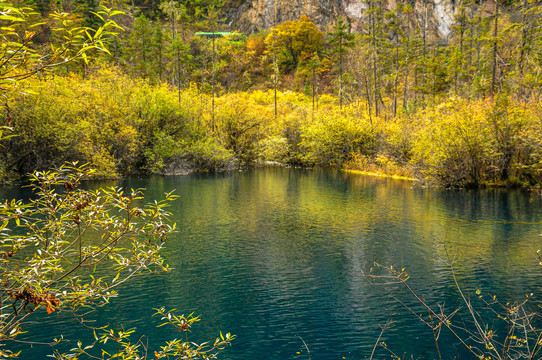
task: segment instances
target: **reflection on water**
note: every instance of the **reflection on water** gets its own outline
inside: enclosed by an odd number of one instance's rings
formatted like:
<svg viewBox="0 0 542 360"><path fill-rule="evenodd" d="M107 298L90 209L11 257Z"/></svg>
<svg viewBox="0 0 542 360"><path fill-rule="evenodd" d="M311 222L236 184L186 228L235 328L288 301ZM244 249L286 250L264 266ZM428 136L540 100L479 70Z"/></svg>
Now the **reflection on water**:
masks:
<svg viewBox="0 0 542 360"><path fill-rule="evenodd" d="M440 258L444 256L443 242L449 251L462 257L457 266L459 282L468 289L482 288L501 298L519 299L529 292L537 292L542 285L534 254L542 245L542 203L539 195L517 191L448 191L413 187L410 182L323 171L268 168L214 176L157 177L145 179L130 178L118 184L133 188L144 187L149 200L173 189L181 196L171 207L179 230L169 241L164 255L174 271L166 275L141 277L121 291L121 295L97 315L98 324L123 324L124 328L137 327L137 334L148 334L151 346L178 335L156 327L158 319L152 319L153 307L165 306L186 314L194 312L203 318L194 330L195 339L214 339L220 330L233 332L238 337L223 357L229 359L307 359L301 338L310 346L313 359L358 359L369 356L383 324L391 318L395 325L384 334L384 341L396 352L433 359L434 347L430 331L418 324L392 296L411 301L399 287L372 287L360 272L374 261L407 267L412 275L412 283L431 303L444 301L451 309L457 302L457 295L451 287L451 280ZM31 332L34 339L44 340L61 333L72 340L87 333L61 312L42 319L52 332ZM450 359L458 353L444 333L441 342ZM35 359L48 351L39 347L26 354ZM0 197L25 196L7 187ZM89 186L115 185L111 183L96 183ZM379 358L390 356L380 349Z"/></svg>

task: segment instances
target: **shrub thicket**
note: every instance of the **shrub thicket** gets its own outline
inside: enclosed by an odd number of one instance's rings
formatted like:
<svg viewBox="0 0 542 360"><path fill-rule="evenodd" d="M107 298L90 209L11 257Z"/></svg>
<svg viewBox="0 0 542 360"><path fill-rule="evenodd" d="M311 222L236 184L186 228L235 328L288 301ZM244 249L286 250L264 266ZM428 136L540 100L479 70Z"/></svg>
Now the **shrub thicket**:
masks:
<svg viewBox="0 0 542 360"><path fill-rule="evenodd" d="M324 165L413 177L437 185L462 187L486 185L536 185L542 181L542 130L537 103L520 103L504 96L495 99L469 100L452 98L438 105L412 115L401 114L391 119L372 116L364 105L356 104L339 107L337 99L329 95L320 97L318 109L313 108L311 99L301 93L278 92L276 119L274 115L274 100L272 91L237 92L216 97L214 115L210 96L202 93L193 85L180 93L164 84L154 86L143 80L135 80L112 68L102 68L83 80L79 75L29 80L32 92L15 98L9 105L12 125L17 136L3 141L1 170L5 174L22 174L59 165L66 161L91 162L97 169L97 176L108 177L133 173L185 173L191 171L216 172L266 161L305 166Z"/></svg>

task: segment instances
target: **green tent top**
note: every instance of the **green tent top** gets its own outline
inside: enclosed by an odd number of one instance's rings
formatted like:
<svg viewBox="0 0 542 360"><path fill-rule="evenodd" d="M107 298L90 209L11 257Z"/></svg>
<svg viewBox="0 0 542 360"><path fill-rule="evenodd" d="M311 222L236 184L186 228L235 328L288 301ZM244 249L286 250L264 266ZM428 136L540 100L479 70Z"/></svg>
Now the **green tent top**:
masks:
<svg viewBox="0 0 542 360"><path fill-rule="evenodd" d="M233 37L237 40L240 40L240 38L246 38L246 35L234 32L196 32L195 35L198 36L209 38L216 38L232 36Z"/></svg>

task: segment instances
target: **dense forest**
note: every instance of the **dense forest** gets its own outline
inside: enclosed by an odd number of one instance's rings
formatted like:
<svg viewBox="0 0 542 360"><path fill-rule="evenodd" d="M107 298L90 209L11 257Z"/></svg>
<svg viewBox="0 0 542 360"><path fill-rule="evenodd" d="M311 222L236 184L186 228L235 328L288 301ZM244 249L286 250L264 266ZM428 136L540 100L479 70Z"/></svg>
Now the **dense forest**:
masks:
<svg viewBox="0 0 542 360"><path fill-rule="evenodd" d="M38 56L66 40L47 27L49 16L64 13L71 25L96 30L105 20L99 9L114 9L115 26L102 36L101 45L91 51L13 84L2 81L5 97L0 122L13 136L3 139L0 149L0 178L9 182L32 171L56 167L67 161L91 162L99 178L138 173L178 174L192 171L213 172L246 167L271 161L297 166L331 165L340 168L416 178L428 184L463 187L487 185L534 186L542 183L542 111L540 98L542 47L540 5L532 1L476 2L465 0L456 5L451 35L444 39L429 27L426 10L432 4L426 0L422 11L416 11L408 0L399 0L392 5L381 0L362 0L363 29L352 31L348 20L339 15L333 25L322 28L303 15L249 35L237 32L233 23L226 24L225 13L239 4L225 0L98 2L94 0L57 1L35 0L14 4L34 9L30 16L37 30L4 31L2 39L25 38ZM9 51L3 51L2 80L8 79L6 69L12 67ZM17 19L3 17L3 23L14 23Z"/></svg>

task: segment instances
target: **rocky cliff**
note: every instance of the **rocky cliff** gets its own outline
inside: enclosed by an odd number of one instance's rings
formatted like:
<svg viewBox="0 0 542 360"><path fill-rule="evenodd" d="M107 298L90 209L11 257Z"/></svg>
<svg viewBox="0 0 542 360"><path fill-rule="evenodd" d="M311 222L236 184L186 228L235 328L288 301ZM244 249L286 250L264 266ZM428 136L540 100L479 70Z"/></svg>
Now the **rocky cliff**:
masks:
<svg viewBox="0 0 542 360"><path fill-rule="evenodd" d="M240 0L234 4L227 13L227 20L234 29L242 32L249 33L269 28L274 25L275 7L276 5L277 23L298 18L302 15L307 15L323 30L327 30L336 23L338 16L345 16L354 31L358 30L362 27L365 20L364 10L366 6L359 0ZM440 38L446 38L450 36L454 15L456 8L455 0L409 0L419 23L423 23L425 11L427 11L427 22L428 30ZM387 0L387 7L391 9L395 6L395 0Z"/></svg>

